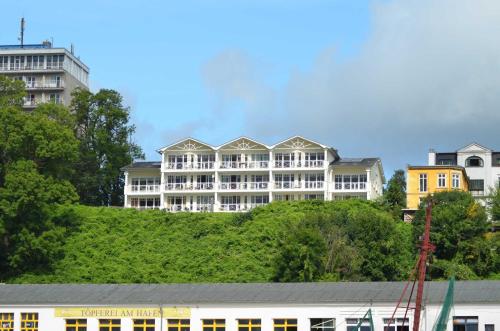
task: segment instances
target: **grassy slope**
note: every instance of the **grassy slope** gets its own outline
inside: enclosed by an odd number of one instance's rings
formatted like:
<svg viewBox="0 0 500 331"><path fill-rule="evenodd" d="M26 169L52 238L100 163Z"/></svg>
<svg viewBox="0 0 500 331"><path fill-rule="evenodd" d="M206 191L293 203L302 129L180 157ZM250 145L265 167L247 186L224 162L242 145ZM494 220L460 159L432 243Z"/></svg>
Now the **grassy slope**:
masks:
<svg viewBox="0 0 500 331"><path fill-rule="evenodd" d="M9 282L90 282L99 283L144 282L227 282L235 281L244 282L268 281L272 275L271 261L275 252L276 240L286 228L289 221L299 221L311 207L315 210L328 209L328 204L321 204L314 207L307 203L279 203L255 210L251 221L244 221L244 214L215 213L183 213L171 214L158 211L139 211L128 209L101 208L81 206L72 207L82 218L80 229L69 236L64 247L65 256L56 264L52 273L43 275L33 275L25 274Z"/></svg>

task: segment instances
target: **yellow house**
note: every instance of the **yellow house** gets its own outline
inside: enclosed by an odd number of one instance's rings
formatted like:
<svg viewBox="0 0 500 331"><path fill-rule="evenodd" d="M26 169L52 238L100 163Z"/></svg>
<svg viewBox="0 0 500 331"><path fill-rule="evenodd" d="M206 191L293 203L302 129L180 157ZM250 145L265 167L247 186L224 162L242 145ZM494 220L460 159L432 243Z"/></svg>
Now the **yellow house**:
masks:
<svg viewBox="0 0 500 331"><path fill-rule="evenodd" d="M469 181L464 168L460 166L444 165L435 165L431 166L408 166L407 173L407 210L417 210L421 200L431 194L438 192L454 190L468 191L469 187Z"/></svg>

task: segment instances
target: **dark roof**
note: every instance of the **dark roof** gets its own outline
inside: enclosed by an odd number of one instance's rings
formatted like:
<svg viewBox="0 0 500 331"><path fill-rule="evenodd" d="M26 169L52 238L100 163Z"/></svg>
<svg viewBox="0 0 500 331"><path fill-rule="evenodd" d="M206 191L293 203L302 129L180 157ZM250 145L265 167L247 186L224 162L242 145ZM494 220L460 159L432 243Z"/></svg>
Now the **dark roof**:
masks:
<svg viewBox="0 0 500 331"><path fill-rule="evenodd" d="M380 161L380 158L342 158L334 162L330 163L335 166L360 166L369 167L373 166L376 162Z"/></svg>
<svg viewBox="0 0 500 331"><path fill-rule="evenodd" d="M134 162L131 164L121 168L122 172L123 171L131 169L149 169L160 168L161 166L161 161L153 161L151 162L141 161L139 162Z"/></svg>
<svg viewBox="0 0 500 331"><path fill-rule="evenodd" d="M0 285L0 305L43 305L47 304L80 305L150 304L181 305L220 304L322 304L337 303L396 303L406 282L320 282L318 283L257 283L235 284L137 284L122 285L112 284L107 285L75 284L31 285ZM483 304L490 303L500 303L500 281L457 281L455 285L454 302ZM442 303L449 283L444 282L427 282L424 288L424 302L434 304Z"/></svg>

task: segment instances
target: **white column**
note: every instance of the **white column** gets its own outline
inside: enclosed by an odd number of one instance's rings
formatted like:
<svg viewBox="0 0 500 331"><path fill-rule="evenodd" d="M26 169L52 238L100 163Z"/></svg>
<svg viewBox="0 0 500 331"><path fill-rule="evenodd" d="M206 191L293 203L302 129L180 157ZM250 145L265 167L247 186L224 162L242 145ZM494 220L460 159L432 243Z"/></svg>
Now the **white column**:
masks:
<svg viewBox="0 0 500 331"><path fill-rule="evenodd" d="M219 185L219 175L218 171L219 167L219 153L220 152L216 151L215 156L215 161L214 168L215 172L214 183L214 205L213 207L214 211L219 211L220 207L219 196L218 197Z"/></svg>
<svg viewBox="0 0 500 331"><path fill-rule="evenodd" d="M371 170L369 169L366 170L367 180L366 186L367 194L367 199L370 200L371 200L371 197L372 185L370 176Z"/></svg>
<svg viewBox="0 0 500 331"><path fill-rule="evenodd" d="M128 171L127 171L123 174L125 174L125 178L124 195L124 208L129 207L128 204L128 193L127 195L129 188Z"/></svg>
<svg viewBox="0 0 500 331"><path fill-rule="evenodd" d="M273 165L273 154L272 150L270 151L269 152L269 160L268 164L269 168L269 180L268 184L269 198L269 202L272 202L273 200L273 195L272 193L274 185L274 182L272 169Z"/></svg>

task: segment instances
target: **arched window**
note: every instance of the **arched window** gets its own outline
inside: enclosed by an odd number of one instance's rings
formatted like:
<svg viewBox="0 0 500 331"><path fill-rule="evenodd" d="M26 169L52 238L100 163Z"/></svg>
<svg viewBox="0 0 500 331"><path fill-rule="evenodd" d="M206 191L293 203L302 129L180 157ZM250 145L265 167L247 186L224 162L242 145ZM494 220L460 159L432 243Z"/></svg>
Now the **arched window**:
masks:
<svg viewBox="0 0 500 331"><path fill-rule="evenodd" d="M483 167L484 165L483 159L477 156L472 156L468 158L467 158L465 163L466 167Z"/></svg>

